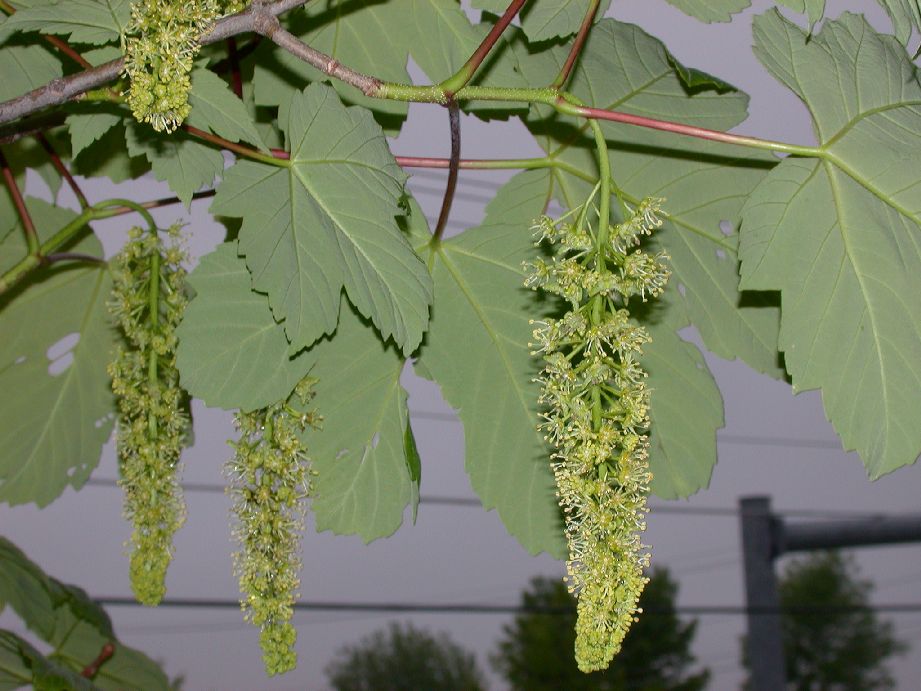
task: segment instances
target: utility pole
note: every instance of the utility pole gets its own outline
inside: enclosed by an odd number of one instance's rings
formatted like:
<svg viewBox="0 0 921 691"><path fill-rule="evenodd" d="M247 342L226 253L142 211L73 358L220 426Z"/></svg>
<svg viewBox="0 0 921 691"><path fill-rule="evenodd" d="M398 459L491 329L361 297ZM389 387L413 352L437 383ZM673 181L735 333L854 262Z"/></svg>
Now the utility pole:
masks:
<svg viewBox="0 0 921 691"><path fill-rule="evenodd" d="M786 679L779 597L774 567L774 559L780 553L778 548L780 528L777 519L771 514L770 497L745 497L740 500L742 540L748 627L747 648L753 691L780 691L785 688Z"/></svg>
<svg viewBox="0 0 921 691"><path fill-rule="evenodd" d="M780 691L786 687L786 672L783 652L782 623L774 560L783 554L791 552L912 542L921 542L921 515L898 517L882 517L859 520L833 521L788 524L772 513L769 496L753 496L740 498L741 528L748 626L747 646L753 691Z"/></svg>

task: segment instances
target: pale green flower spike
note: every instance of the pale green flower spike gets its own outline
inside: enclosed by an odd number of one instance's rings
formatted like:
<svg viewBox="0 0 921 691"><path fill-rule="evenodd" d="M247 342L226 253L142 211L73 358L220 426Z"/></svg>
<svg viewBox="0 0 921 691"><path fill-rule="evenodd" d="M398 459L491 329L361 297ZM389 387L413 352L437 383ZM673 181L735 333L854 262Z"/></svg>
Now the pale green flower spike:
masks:
<svg viewBox="0 0 921 691"><path fill-rule="evenodd" d="M235 453L224 469L230 482L228 492L234 500L233 512L235 519L234 536L241 548L234 554L235 570L243 597L240 604L247 620L260 627L260 639L266 672L269 676L286 672L296 667L296 631L290 622L300 583L300 536L304 528L304 505L311 488L311 470L298 435L309 426L318 426L320 418L312 412L304 413L295 410L288 404L295 395L303 406L312 398L313 379L305 378L287 400L250 413L237 413L236 424L241 433L240 439L234 444Z"/></svg>
<svg viewBox="0 0 921 691"><path fill-rule="evenodd" d="M179 460L189 426L186 397L179 385L179 376L175 364L177 343L175 333L186 305L184 254L178 246L164 247L155 231L145 232L137 228L132 230L129 241L111 264L113 279L113 296L109 306L118 323L124 338L108 368L117 402L118 420L117 442L120 473L119 484L124 492L124 513L133 525L130 561L130 580L136 599L146 605L158 605L165 592L165 575L172 556L172 537L185 520L185 507L178 480ZM175 226L169 230L175 240L180 227Z"/></svg>
<svg viewBox="0 0 921 691"><path fill-rule="evenodd" d="M650 480L647 437L649 392L645 385L646 373L637 362L649 337L645 329L632 321L625 307L632 296L644 299L661 293L669 275L663 252L652 256L637 248L641 236L660 226L660 199L646 198L623 223L609 227L600 241L588 222L591 199L557 221L542 216L533 226L537 238L553 246L555 257L530 263L526 285L561 296L570 303L570 310L560 319L534 322L532 352L543 356L541 404L545 439L554 446L552 466L565 519L570 554L567 564L569 589L579 598L575 654L580 670L589 672L606 668L618 650L637 612L649 559L639 535L645 528L646 501ZM577 211L579 220L574 224L565 219Z"/></svg>
<svg viewBox="0 0 921 691"><path fill-rule="evenodd" d="M190 73L199 48L198 40L220 16L241 11L247 3L236 0L190 0L186 2L172 2L168 0L133 0L131 21L124 39L125 73L130 79L128 102L134 116L140 122L149 122L156 131L172 132L183 122L190 112L188 99L191 86Z"/></svg>

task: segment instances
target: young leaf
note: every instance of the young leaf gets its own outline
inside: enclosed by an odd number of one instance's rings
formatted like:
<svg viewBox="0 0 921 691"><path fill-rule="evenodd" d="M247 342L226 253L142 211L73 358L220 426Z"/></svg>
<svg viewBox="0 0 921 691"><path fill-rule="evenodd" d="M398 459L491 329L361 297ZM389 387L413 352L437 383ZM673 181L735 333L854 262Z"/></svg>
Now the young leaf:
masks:
<svg viewBox="0 0 921 691"><path fill-rule="evenodd" d="M155 132L148 125L132 120L126 131L127 149L130 156L145 156L150 163L156 178L167 182L171 189L188 208L193 194L203 187L209 186L224 172L224 159L220 151L187 138L181 134L162 134Z"/></svg>
<svg viewBox="0 0 921 691"><path fill-rule="evenodd" d="M917 410L921 409L921 311L914 296L921 294L921 248L917 240L921 227L921 174L916 163L921 155L921 90L914 66L894 38L876 34L860 16L849 14L826 24L818 35L810 37L773 10L755 19L756 54L775 77L796 93L808 106L822 147L818 159L787 158L761 183L743 209L742 260L743 288L781 289L783 305L780 345L796 390L821 388L826 413L848 449L856 449L873 478L915 461L921 451L921 428L917 423Z"/></svg>
<svg viewBox="0 0 921 691"><path fill-rule="evenodd" d="M406 506L412 501L414 514L418 500L418 460L406 405L407 394L399 383L404 361L392 344L384 345L371 326L359 317L348 303L343 301L338 327L333 336L316 344L310 352L317 362L309 374L318 381L314 387L316 395L311 404L323 417L322 429L309 430L303 435L316 475L311 508L318 530L330 530L338 534L357 534L366 542L390 535L400 527Z"/></svg>
<svg viewBox="0 0 921 691"><path fill-rule="evenodd" d="M209 70L205 69L196 69L191 72L192 88L189 99L192 110L187 120L188 124L202 130L211 131L224 138L236 142L245 141L255 145L262 150L268 152L245 105L230 89L226 82Z"/></svg>
<svg viewBox="0 0 921 691"><path fill-rule="evenodd" d="M70 36L70 40L76 43L103 44L118 40L124 34L130 18L131 8L130 0L33 0L27 3L15 2L18 9L0 28L0 44L14 32L34 32Z"/></svg>
<svg viewBox="0 0 921 691"><path fill-rule="evenodd" d="M80 264L44 269L33 281L7 299L0 312L0 390L17 394L0 397L0 445L5 450L0 460L0 500L12 505L33 502L42 508L58 496L68 485L80 488L98 462L102 446L111 433L113 404L106 367L114 341L105 304L111 284L107 271L97 265ZM27 206L42 235L49 235L74 218L74 213L30 199ZM10 257L21 257L27 253L21 233L11 233L0 246L0 263L7 264ZM92 234L71 249L78 252L102 257L102 247Z"/></svg>
<svg viewBox="0 0 921 691"><path fill-rule="evenodd" d="M265 296L250 289L251 280L243 259L237 256L237 243L223 243L213 252L203 257L188 279L196 294L189 304L177 332L179 340L177 362L182 386L209 406L249 411L264 407L286 397L316 361L312 353L302 353L290 358L283 327L274 321Z"/></svg>
<svg viewBox="0 0 921 691"><path fill-rule="evenodd" d="M737 234L720 232L721 221L728 220L734 228L744 199L777 161L772 156L606 121L601 125L610 146L613 176L626 202L635 206L645 196L665 197L666 227L656 237L671 258L670 263L684 308L711 351L726 359L740 358L757 370L778 377L784 373L777 363L778 310L757 294L743 303L738 290ZM573 76L571 90L580 98L598 107L728 131L746 117L747 96L739 92L702 91L689 95L664 45L635 26L604 18L593 30ZM562 165L552 169L556 184L554 194L567 206L585 199L594 181L579 176L595 170L595 146L586 124L577 129L562 129L554 115L541 110L527 122L542 147ZM544 52L523 63L530 83L542 83L560 68L567 55L565 46ZM591 103L601 94L605 101ZM611 207L618 210L616 198Z"/></svg>
<svg viewBox="0 0 921 691"><path fill-rule="evenodd" d="M524 287L523 262L534 257L537 251L529 227L544 209L550 188L547 175L534 171L518 174L500 190L489 205L483 225L441 243L436 249L430 246L425 232L417 230L413 241L431 269L435 285L435 306L427 341L419 356L420 373L434 380L465 426L466 467L472 486L486 509L496 508L507 530L531 553L546 551L559 558L565 553L562 522L549 463L549 450L537 429L539 388L534 380L540 366L527 348L532 329L529 320L540 318L540 307L532 292ZM411 217L419 224L423 214L417 208Z"/></svg>
<svg viewBox="0 0 921 691"><path fill-rule="evenodd" d="M361 314L371 319L385 340L392 337L407 356L417 347L426 328L432 288L430 277L400 231L396 221L405 176L390 153L382 132L367 110L345 107L330 87L316 83L293 97L285 130L291 149L289 165L282 167L243 161L228 170L210 210L216 213L244 218L239 237L240 249L253 276L253 288L267 293L275 318L283 321L292 354L336 329L342 288Z"/></svg>
<svg viewBox="0 0 921 691"><path fill-rule="evenodd" d="M666 0L672 5L676 7L686 14L708 23L717 22L728 22L732 20L732 16L750 6L752 0Z"/></svg>
<svg viewBox="0 0 921 691"><path fill-rule="evenodd" d="M560 0L556 2L533 2L525 5L521 11L522 27L529 40L533 42L540 42L569 36L577 32L590 5L592 0ZM473 7L499 15L503 14L510 3L506 0L473 0ZM608 9L611 0L602 0L595 17L600 19Z"/></svg>

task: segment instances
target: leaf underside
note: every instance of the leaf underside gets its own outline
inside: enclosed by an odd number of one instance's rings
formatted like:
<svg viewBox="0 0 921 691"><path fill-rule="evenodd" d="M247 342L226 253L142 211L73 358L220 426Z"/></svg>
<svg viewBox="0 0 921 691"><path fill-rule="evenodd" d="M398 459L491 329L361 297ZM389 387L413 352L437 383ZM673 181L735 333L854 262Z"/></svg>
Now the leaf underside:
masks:
<svg viewBox="0 0 921 691"><path fill-rule="evenodd" d="M895 39L875 33L861 17L850 14L826 23L820 34L810 37L773 11L755 19L756 53L771 73L798 95L809 108L821 146L821 159L787 158L757 188L743 210L742 271L744 288L781 290L783 303L780 344L796 390L821 388L826 412L847 449L857 450L873 478L915 461L921 451L921 428L916 421L921 405L921 311L916 298L921 292L921 176L917 164L921 151L921 89L913 65Z"/></svg>

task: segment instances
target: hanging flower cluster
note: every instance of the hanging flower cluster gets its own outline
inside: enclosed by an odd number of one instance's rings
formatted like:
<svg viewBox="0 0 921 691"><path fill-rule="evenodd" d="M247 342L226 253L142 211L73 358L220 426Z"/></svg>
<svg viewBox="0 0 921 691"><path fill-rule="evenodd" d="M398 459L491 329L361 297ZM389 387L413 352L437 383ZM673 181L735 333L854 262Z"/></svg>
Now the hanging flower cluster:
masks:
<svg viewBox="0 0 921 691"><path fill-rule="evenodd" d="M669 276L664 253L652 255L637 248L641 237L661 225L659 198L644 199L623 223L606 227L603 235L591 228L588 218L594 192L586 204L556 221L544 215L534 223L535 235L552 247L555 256L528 264L527 286L561 296L571 307L561 318L535 322L531 348L545 360L541 376L542 431L553 446L552 463L570 551L567 567L569 588L578 598L576 657L580 670L589 672L605 668L617 652L637 612L649 559L639 534L645 529L646 501L650 479L647 436L649 392L645 385L646 374L638 360L649 337L645 329L634 322L625 308L632 297L658 296ZM575 223L567 220L578 213Z"/></svg>
<svg viewBox="0 0 921 691"><path fill-rule="evenodd" d="M240 547L233 557L242 595L241 603L246 619L260 628L260 639L266 671L270 675L283 673L296 667L296 631L290 622L300 583L300 537L304 527L305 502L311 488L311 469L299 436L308 426L317 426L321 419L313 412L301 413L290 406L290 399L249 413L240 412L235 419L241 438L233 444L236 453L224 468L230 483L228 491L235 502L232 511L235 517L234 536ZM302 407L314 396L311 390L314 380L306 377L291 395L298 398Z"/></svg>
<svg viewBox="0 0 921 691"><path fill-rule="evenodd" d="M179 376L175 361L177 341L175 332L187 303L185 288L186 273L181 264L185 256L177 242L165 248L155 231L145 232L135 227L123 251L110 263L114 284L110 310L116 318L124 339L108 368L117 402L118 420L117 440L121 487L124 493L124 513L133 526L131 541L130 579L137 600L146 605L158 605L165 592L165 575L172 556L172 537L185 521L185 507L178 478L180 456L188 430L187 397L179 385ZM169 233L175 241L179 232L179 225L170 228Z"/></svg>
<svg viewBox="0 0 921 691"><path fill-rule="evenodd" d="M173 132L191 112L188 99L191 86L190 73L199 50L199 39L220 15L241 10L244 4L238 0L192 0L188 2L177 2L169 0L135 0L132 4L132 18L124 41L125 73L130 79L128 103L137 121L150 123L155 130Z"/></svg>

